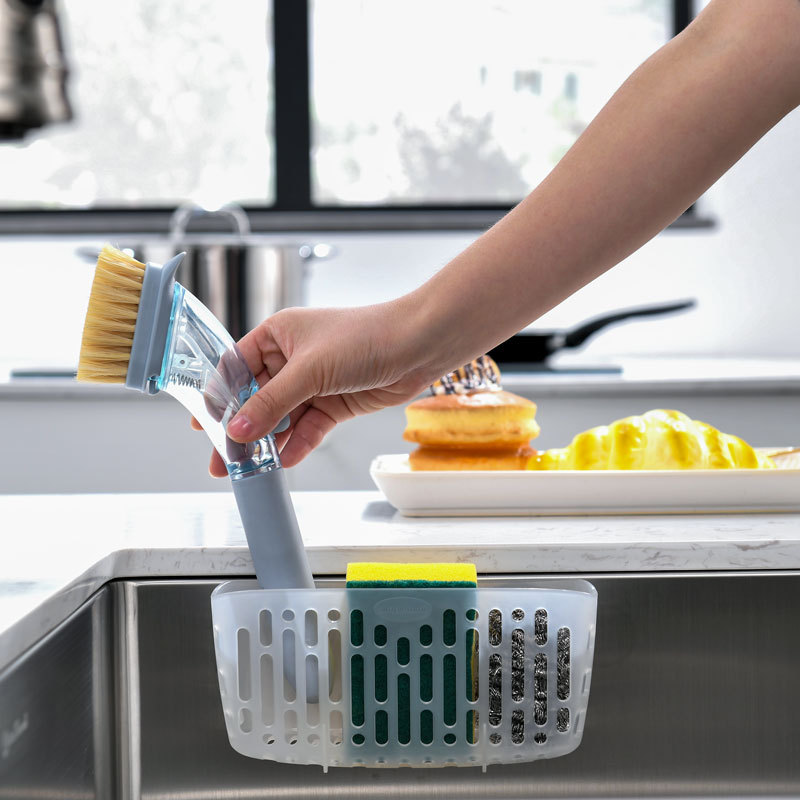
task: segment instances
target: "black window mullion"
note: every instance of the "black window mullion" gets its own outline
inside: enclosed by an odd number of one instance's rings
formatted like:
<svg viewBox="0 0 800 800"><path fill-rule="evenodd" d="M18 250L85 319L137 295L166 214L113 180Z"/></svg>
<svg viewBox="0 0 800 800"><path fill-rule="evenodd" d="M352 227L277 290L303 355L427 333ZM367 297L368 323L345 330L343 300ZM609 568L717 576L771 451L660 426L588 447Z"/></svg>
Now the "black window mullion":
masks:
<svg viewBox="0 0 800 800"><path fill-rule="evenodd" d="M309 11L307 0L273 0L274 106L275 197L274 208L280 211L299 211L311 209L311 129Z"/></svg>
<svg viewBox="0 0 800 800"><path fill-rule="evenodd" d="M673 31L674 35L678 34L688 26L694 17L694 4L693 0L673 0Z"/></svg>

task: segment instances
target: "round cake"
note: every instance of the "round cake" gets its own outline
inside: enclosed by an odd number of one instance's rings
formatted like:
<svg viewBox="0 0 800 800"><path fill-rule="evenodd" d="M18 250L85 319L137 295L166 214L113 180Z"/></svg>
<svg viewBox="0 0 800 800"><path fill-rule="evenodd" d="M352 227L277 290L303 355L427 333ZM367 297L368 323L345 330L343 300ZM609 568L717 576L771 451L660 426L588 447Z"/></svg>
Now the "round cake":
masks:
<svg viewBox="0 0 800 800"><path fill-rule="evenodd" d="M409 465L413 471L466 470L524 470L537 451L526 445L515 449L493 449L443 448L421 446L409 455Z"/></svg>
<svg viewBox="0 0 800 800"><path fill-rule="evenodd" d="M535 403L527 399L506 391L490 391L461 394L443 394L426 397L416 401L406 408L407 426L403 435L406 440L422 445L426 448L456 448L516 451L538 435L540 430L535 418L537 407Z"/></svg>

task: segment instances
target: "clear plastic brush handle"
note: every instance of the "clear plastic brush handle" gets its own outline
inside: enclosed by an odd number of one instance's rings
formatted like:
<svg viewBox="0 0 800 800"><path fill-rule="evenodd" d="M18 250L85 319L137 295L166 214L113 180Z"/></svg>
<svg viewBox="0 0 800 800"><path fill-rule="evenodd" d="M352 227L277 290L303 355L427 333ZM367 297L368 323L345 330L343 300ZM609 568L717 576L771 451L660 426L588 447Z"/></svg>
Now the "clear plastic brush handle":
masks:
<svg viewBox="0 0 800 800"><path fill-rule="evenodd" d="M202 303L182 286L175 282L169 328L161 372L157 381L157 388L175 397L202 425L225 464L230 477L259 582L264 588L290 588L313 587L313 582L274 438L271 434L255 442L236 443L226 435L227 424L244 403L259 388L254 377L227 330Z"/></svg>
<svg viewBox="0 0 800 800"><path fill-rule="evenodd" d="M202 303L182 286L176 282L174 294L170 328L157 388L170 394L189 410L205 430L233 478L255 471L267 471L281 467L273 435L269 435L255 442L241 444L233 441L226 434L227 424L244 403L258 388L251 372L227 330Z"/></svg>

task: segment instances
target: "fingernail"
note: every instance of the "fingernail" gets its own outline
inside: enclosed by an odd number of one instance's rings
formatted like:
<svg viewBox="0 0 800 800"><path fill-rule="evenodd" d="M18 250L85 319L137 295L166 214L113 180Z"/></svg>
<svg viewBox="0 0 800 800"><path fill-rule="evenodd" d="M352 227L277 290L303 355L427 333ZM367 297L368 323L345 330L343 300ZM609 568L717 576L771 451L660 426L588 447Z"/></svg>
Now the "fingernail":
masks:
<svg viewBox="0 0 800 800"><path fill-rule="evenodd" d="M245 438L253 433L254 427L250 420L242 414L239 414L232 420L228 426L227 431L229 435L234 438Z"/></svg>

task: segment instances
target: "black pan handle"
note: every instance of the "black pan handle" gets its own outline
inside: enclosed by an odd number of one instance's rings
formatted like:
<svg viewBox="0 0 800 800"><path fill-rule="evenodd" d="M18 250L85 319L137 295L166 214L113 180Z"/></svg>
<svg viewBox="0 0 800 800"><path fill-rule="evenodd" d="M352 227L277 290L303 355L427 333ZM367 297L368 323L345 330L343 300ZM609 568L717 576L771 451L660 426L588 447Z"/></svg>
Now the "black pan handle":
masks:
<svg viewBox="0 0 800 800"><path fill-rule="evenodd" d="M580 346L590 337L607 326L632 318L661 315L686 310L696 306L696 301L692 299L663 304L651 305L636 308L624 309L614 313L598 317L583 324L563 334L563 342L561 346L567 348L572 348Z"/></svg>

